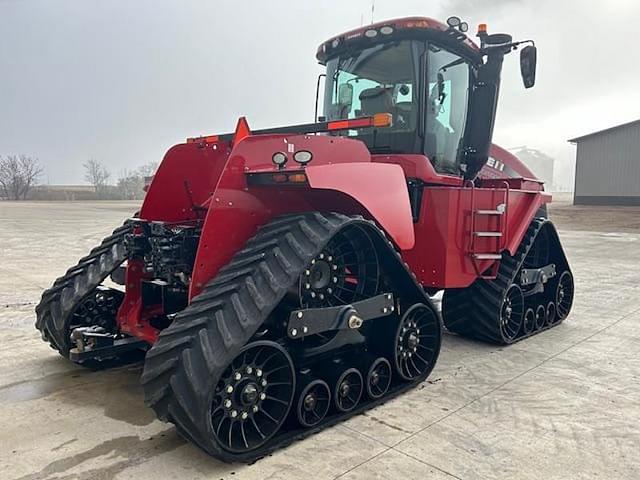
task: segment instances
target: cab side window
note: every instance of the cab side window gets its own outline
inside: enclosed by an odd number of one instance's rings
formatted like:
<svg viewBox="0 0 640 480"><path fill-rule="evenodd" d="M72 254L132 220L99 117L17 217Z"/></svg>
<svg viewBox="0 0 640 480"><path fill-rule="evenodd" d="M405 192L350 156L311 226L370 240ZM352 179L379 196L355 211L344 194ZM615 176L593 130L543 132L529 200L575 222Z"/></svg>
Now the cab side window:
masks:
<svg viewBox="0 0 640 480"><path fill-rule="evenodd" d="M426 145L425 152L432 162L436 170L441 173L460 174L459 163L459 157L465 126L468 106L469 72L469 65L460 58L434 45L430 45L427 63L427 100Z"/></svg>

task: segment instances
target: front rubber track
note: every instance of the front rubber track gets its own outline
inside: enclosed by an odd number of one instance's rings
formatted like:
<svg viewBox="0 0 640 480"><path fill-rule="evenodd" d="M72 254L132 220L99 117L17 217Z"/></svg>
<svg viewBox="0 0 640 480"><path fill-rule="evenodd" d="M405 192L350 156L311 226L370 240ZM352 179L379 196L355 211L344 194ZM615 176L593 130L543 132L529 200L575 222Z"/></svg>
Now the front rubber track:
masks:
<svg viewBox="0 0 640 480"><path fill-rule="evenodd" d="M521 331L518 336L513 339L507 339L502 335L499 324L499 319L503 300L508 289L515 281L528 253L543 229L547 229L555 249L553 255L558 273L569 269L568 263L555 228L552 222L545 218L537 218L532 221L519 246L514 256L503 253L497 276L494 280L477 279L471 286L464 289L456 289L446 290L443 298L442 311L444 324L449 331L457 334L500 345L504 345L519 341L555 326L561 322L527 333Z"/></svg>
<svg viewBox="0 0 640 480"><path fill-rule="evenodd" d="M124 261L126 255L124 245L124 236L131 231L132 225L127 222L102 241L100 245L91 250L89 254L82 258L62 276L57 279L51 287L43 292L40 302L36 307L36 328L41 332L43 339L47 342L63 356L68 358L69 352L71 346L68 328L70 317L75 309L85 296L95 289L112 272Z"/></svg>
<svg viewBox="0 0 640 480"><path fill-rule="evenodd" d="M332 237L345 227L354 225L369 229L377 249L384 249L381 260L384 271L392 274L395 285L409 302L432 304L382 232L376 226L360 217L350 217L335 213L307 213L280 217L263 227L205 287L160 335L156 343L148 352L142 377L146 404L152 408L160 419L174 423L179 433L196 444L208 453L224 461L252 461L279 447L319 429L308 429L304 433L275 438L259 449L244 454L233 454L225 450L216 442L209 415L209 410L216 385L222 373L256 332L292 285L296 283L305 266L320 253ZM361 410L349 412L349 417Z"/></svg>

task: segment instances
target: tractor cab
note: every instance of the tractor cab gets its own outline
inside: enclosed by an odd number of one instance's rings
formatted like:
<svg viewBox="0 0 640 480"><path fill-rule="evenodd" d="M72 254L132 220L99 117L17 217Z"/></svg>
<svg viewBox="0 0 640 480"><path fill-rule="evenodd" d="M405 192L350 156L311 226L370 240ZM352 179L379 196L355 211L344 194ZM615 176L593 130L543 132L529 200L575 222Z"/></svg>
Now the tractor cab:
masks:
<svg viewBox="0 0 640 480"><path fill-rule="evenodd" d="M438 173L473 178L488 158L496 107L501 65L504 54L517 47L521 42L512 43L510 35L488 35L483 25L478 32L483 44L479 47L466 36L467 26L456 17L451 17L445 25L429 18L410 18L375 24L334 37L320 46L317 57L326 67L324 98L324 118L330 121L387 113L392 116L392 126L388 128L370 128L335 132L363 141L372 154L420 154L426 156ZM531 52L526 47L527 71L522 74L531 77L531 68L535 69L535 51Z"/></svg>

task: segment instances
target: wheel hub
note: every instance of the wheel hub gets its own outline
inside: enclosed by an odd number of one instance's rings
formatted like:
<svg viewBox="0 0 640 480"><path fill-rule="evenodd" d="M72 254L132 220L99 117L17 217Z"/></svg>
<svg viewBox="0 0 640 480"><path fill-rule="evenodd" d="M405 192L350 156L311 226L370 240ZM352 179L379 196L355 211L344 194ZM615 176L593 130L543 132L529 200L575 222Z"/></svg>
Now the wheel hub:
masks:
<svg viewBox="0 0 640 480"><path fill-rule="evenodd" d="M370 378L370 384L374 386L376 386L379 384L380 380L380 375L378 371L377 370L373 372L372 371Z"/></svg>
<svg viewBox="0 0 640 480"><path fill-rule="evenodd" d="M344 398L348 396L351 390L351 388L349 384L345 381L343 381L340 386L339 391L340 396Z"/></svg>
<svg viewBox="0 0 640 480"><path fill-rule="evenodd" d="M241 391L241 403L245 406L253 406L257 401L259 397L259 389L257 384L253 382L248 382Z"/></svg>
<svg viewBox="0 0 640 480"><path fill-rule="evenodd" d="M331 280L331 266L328 262L324 261L318 261L311 266L310 270L309 281L313 290L321 290L326 288L330 284Z"/></svg>
<svg viewBox="0 0 640 480"><path fill-rule="evenodd" d="M316 407L317 403L317 399L314 393L309 393L304 397L303 404L305 411L313 411Z"/></svg>

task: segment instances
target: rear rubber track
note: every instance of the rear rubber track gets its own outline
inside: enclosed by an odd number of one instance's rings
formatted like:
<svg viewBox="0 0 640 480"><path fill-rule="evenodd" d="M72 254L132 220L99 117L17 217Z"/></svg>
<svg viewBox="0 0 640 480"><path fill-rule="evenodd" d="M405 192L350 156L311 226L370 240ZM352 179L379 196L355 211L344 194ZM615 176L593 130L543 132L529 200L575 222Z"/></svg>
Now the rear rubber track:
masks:
<svg viewBox="0 0 640 480"><path fill-rule="evenodd" d="M413 275L406 268L399 255L377 227L359 217L350 217L336 213L307 213L280 217L263 227L205 287L160 335L157 342L148 352L142 378L146 404L152 408L160 419L174 423L179 433L213 456L228 462L250 462L265 456L274 450L381 403L424 380L428 374L394 390L377 402L371 402L343 415L336 415L316 428L278 434L263 446L253 451L237 454L226 451L216 442L208 412L217 382L227 367L254 335L312 259L316 257L335 234L348 225L360 225L378 233L374 242L388 250L383 260L385 271L392 272L399 279L397 283L410 301L432 305Z"/></svg>
<svg viewBox="0 0 640 480"><path fill-rule="evenodd" d="M46 341L64 357L68 357L71 346L68 329L69 317L83 299L87 295L100 285L104 279L120 265L125 260L124 236L131 231L131 225L127 222L106 238L86 256L80 259L78 263L55 281L52 287L44 291L40 301L36 308L36 328L42 333L42 338Z"/></svg>
<svg viewBox="0 0 640 480"><path fill-rule="evenodd" d="M505 341L499 327L499 318L503 300L508 289L513 285L518 273L523 266L525 259L543 228L550 229L551 239L557 249L557 277L565 270L569 270L568 265L553 223L545 218L535 218L528 228L514 256L503 253L497 276L494 280L477 279L470 287L463 289L454 289L445 291L442 307L442 313L444 324L449 331L465 336L497 344L509 344L529 337L549 328L556 326L560 321L525 334L522 328L517 337L510 341ZM551 289L555 282L551 281L546 285L545 294L547 294L547 288Z"/></svg>

